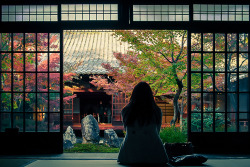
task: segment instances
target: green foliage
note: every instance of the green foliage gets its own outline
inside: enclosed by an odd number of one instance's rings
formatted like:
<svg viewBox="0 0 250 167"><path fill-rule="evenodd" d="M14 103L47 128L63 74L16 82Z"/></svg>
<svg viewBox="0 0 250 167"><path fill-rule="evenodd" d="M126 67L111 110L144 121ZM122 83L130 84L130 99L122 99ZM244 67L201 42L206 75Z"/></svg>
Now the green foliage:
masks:
<svg viewBox="0 0 250 167"><path fill-rule="evenodd" d="M102 153L118 153L120 149L121 148L116 148L110 147L106 145L92 144L84 144L76 143L75 145L74 143L74 148L70 149L65 149L64 152L71 152L84 153L82 152L95 153L97 152Z"/></svg>
<svg viewBox="0 0 250 167"><path fill-rule="evenodd" d="M163 129L161 129L160 133L160 137L163 143L167 142L168 143L182 143L187 142L187 134L178 127L173 126L171 127L167 127Z"/></svg>

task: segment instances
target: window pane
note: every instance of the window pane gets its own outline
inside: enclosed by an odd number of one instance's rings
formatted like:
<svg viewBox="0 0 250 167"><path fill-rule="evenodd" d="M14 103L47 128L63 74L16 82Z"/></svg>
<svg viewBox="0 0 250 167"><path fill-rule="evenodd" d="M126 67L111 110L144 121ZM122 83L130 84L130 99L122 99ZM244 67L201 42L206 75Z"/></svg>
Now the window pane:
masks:
<svg viewBox="0 0 250 167"><path fill-rule="evenodd" d="M203 71L213 71L213 53L204 53L203 56Z"/></svg>
<svg viewBox="0 0 250 167"><path fill-rule="evenodd" d="M223 113L215 113L215 131L218 132L225 132L225 114Z"/></svg>
<svg viewBox="0 0 250 167"><path fill-rule="evenodd" d="M50 112L60 112L60 94L58 93L50 93L50 98L49 96L50 100L49 103L50 101Z"/></svg>
<svg viewBox="0 0 250 167"><path fill-rule="evenodd" d="M236 72L237 70L237 54L235 53L231 53L227 54L227 70L232 72Z"/></svg>
<svg viewBox="0 0 250 167"><path fill-rule="evenodd" d="M203 76L203 91L210 92L214 91L213 90L213 76L214 78L213 73L204 73Z"/></svg>
<svg viewBox="0 0 250 167"><path fill-rule="evenodd" d="M50 58L49 70L52 71L60 71L60 53L50 53L49 60Z"/></svg>
<svg viewBox="0 0 250 167"><path fill-rule="evenodd" d="M38 39L37 44L37 50L40 51L48 51L48 33L38 33L37 36L37 41Z"/></svg>
<svg viewBox="0 0 250 167"><path fill-rule="evenodd" d="M236 45L237 43L237 38L236 34L227 34L227 51L236 51L237 47Z"/></svg>
<svg viewBox="0 0 250 167"><path fill-rule="evenodd" d="M36 120L36 114L34 113L26 113L25 116L25 131L28 132L35 132Z"/></svg>
<svg viewBox="0 0 250 167"><path fill-rule="evenodd" d="M249 120L249 113L240 113L239 116L239 124L240 124L239 128L240 132L248 132Z"/></svg>
<svg viewBox="0 0 250 167"><path fill-rule="evenodd" d="M220 91L224 92L225 90L225 74L223 73L216 73L215 76L215 91Z"/></svg>
<svg viewBox="0 0 250 167"><path fill-rule="evenodd" d="M23 44L24 40L23 42L24 38L23 33L14 33L13 36L13 41L14 39L13 44L13 50L16 51L23 51L24 49L24 42Z"/></svg>
<svg viewBox="0 0 250 167"><path fill-rule="evenodd" d="M51 75L49 77L50 81L48 82L50 82L50 86L49 90L52 92L56 92L60 91L60 73L52 73L48 74Z"/></svg>
<svg viewBox="0 0 250 167"><path fill-rule="evenodd" d="M201 94L199 93L192 93L191 96L191 101L192 105L191 103L192 107L191 105L191 111L194 112L201 112Z"/></svg>
<svg viewBox="0 0 250 167"><path fill-rule="evenodd" d="M36 71L36 54L34 53L25 53L25 71L34 71L32 72Z"/></svg>
<svg viewBox="0 0 250 167"><path fill-rule="evenodd" d="M50 132L59 132L60 130L60 114L58 113L50 113L50 116L49 129Z"/></svg>
<svg viewBox="0 0 250 167"><path fill-rule="evenodd" d="M34 73L26 73L25 76L25 91L28 92L35 92L36 90L36 74Z"/></svg>
<svg viewBox="0 0 250 167"><path fill-rule="evenodd" d="M1 86L1 91L11 91L11 73L1 73L1 84L0 82Z"/></svg>
<svg viewBox="0 0 250 167"><path fill-rule="evenodd" d="M49 46L50 46L49 49L51 51L60 51L60 33L50 33Z"/></svg>
<svg viewBox="0 0 250 167"><path fill-rule="evenodd" d="M192 57L191 60L192 60L191 65L191 70L194 71L201 71L201 54L199 53L192 53L191 56Z"/></svg>
<svg viewBox="0 0 250 167"><path fill-rule="evenodd" d="M13 56L13 70L16 71L20 71L18 72L24 71L24 67L23 62L24 64L23 55L22 53L14 53Z"/></svg>
<svg viewBox="0 0 250 167"><path fill-rule="evenodd" d="M206 132L213 132L213 113L204 113L203 116L203 131Z"/></svg>
<svg viewBox="0 0 250 167"><path fill-rule="evenodd" d="M2 53L0 54L1 58L0 57L1 64L1 71L11 71L11 54L9 53Z"/></svg>
<svg viewBox="0 0 250 167"><path fill-rule="evenodd" d="M215 51L225 51L225 34L220 34L216 33L215 36Z"/></svg>
<svg viewBox="0 0 250 167"><path fill-rule="evenodd" d="M13 96L13 112L23 112L23 93L14 93Z"/></svg>
<svg viewBox="0 0 250 167"><path fill-rule="evenodd" d="M199 113L191 113L191 131L194 132L201 132L201 114Z"/></svg>
<svg viewBox="0 0 250 167"><path fill-rule="evenodd" d="M37 89L39 90L36 90L40 92L44 92L48 91L48 74L46 73L38 73L37 76Z"/></svg>
<svg viewBox="0 0 250 167"><path fill-rule="evenodd" d="M25 112L36 112L36 93L26 93L25 96Z"/></svg>
<svg viewBox="0 0 250 167"><path fill-rule="evenodd" d="M7 128L11 128L11 114L7 113L0 113L0 120L1 118L0 127L0 132L5 132L6 127Z"/></svg>
<svg viewBox="0 0 250 167"><path fill-rule="evenodd" d="M247 93L240 93L239 96L239 112L249 112L249 94Z"/></svg>
<svg viewBox="0 0 250 167"><path fill-rule="evenodd" d="M215 53L215 70L218 71L223 71L224 73L225 69L225 54L223 53Z"/></svg>
<svg viewBox="0 0 250 167"><path fill-rule="evenodd" d="M227 96L227 112L237 112L238 111L238 107L237 94L235 93L228 93Z"/></svg>
<svg viewBox="0 0 250 167"><path fill-rule="evenodd" d="M37 71L42 71L40 72L48 71L48 53L37 53Z"/></svg>
<svg viewBox="0 0 250 167"><path fill-rule="evenodd" d="M48 132L48 113L39 113L38 111L37 116L37 131L40 132Z"/></svg>
<svg viewBox="0 0 250 167"><path fill-rule="evenodd" d="M215 112L225 112L225 104L226 98L225 97L225 93L217 93L216 95L216 99L215 104L216 102L215 107Z"/></svg>
<svg viewBox="0 0 250 167"><path fill-rule="evenodd" d="M235 113L228 113L227 116L227 122L228 120L227 127L227 131L230 132L237 132L237 114Z"/></svg>
<svg viewBox="0 0 250 167"><path fill-rule="evenodd" d="M0 101L1 99L0 104L0 112L11 112L11 93L0 93Z"/></svg>
<svg viewBox="0 0 250 167"><path fill-rule="evenodd" d="M20 92L23 91L24 83L24 77L23 73L13 73L13 90L16 91Z"/></svg>
<svg viewBox="0 0 250 167"><path fill-rule="evenodd" d="M204 93L203 96L203 106L204 112L213 112L214 111L213 108L213 93Z"/></svg>
<svg viewBox="0 0 250 167"><path fill-rule="evenodd" d="M12 40L11 39L11 33L1 33L1 42L0 40L1 44L1 48L0 46L1 51L11 51Z"/></svg>
<svg viewBox="0 0 250 167"><path fill-rule="evenodd" d="M239 71L246 71L247 73L248 69L248 54L246 53L243 53L239 54Z"/></svg>
<svg viewBox="0 0 250 167"><path fill-rule="evenodd" d="M201 91L201 74L199 73L192 73L191 76L191 91Z"/></svg>
<svg viewBox="0 0 250 167"><path fill-rule="evenodd" d="M203 50L206 51L213 51L213 34L211 33L204 33L203 36Z"/></svg>
<svg viewBox="0 0 250 167"><path fill-rule="evenodd" d="M249 91L249 82L248 73L239 73L239 91L241 92L245 92Z"/></svg>
<svg viewBox="0 0 250 167"><path fill-rule="evenodd" d="M236 92L238 84L237 81L237 74L235 73L228 73L227 79L229 80L227 87L228 85L228 88L227 88L229 92Z"/></svg>
<svg viewBox="0 0 250 167"><path fill-rule="evenodd" d="M36 34L34 33L25 33L25 51L36 51Z"/></svg>
<svg viewBox="0 0 250 167"><path fill-rule="evenodd" d="M37 112L48 112L48 93L38 93L37 96L38 100L37 98Z"/></svg>

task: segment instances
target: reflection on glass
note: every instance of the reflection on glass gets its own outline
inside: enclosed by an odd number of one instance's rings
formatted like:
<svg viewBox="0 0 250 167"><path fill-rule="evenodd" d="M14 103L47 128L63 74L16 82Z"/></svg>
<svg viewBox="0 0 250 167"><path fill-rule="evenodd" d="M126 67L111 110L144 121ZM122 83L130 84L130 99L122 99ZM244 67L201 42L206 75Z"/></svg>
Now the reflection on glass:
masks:
<svg viewBox="0 0 250 167"><path fill-rule="evenodd" d="M228 73L227 76L227 81L228 79L227 83L228 82L227 86L227 90L230 92L235 92L237 89L238 84L237 79L237 73Z"/></svg>
<svg viewBox="0 0 250 167"><path fill-rule="evenodd" d="M23 33L13 33L13 50L16 51L23 51L24 49L24 44L23 39L24 41Z"/></svg>
<svg viewBox="0 0 250 167"><path fill-rule="evenodd" d="M0 49L2 51L11 51L12 40L11 39L11 33L0 33L1 37L0 43L1 41L0 46L1 46Z"/></svg>
<svg viewBox="0 0 250 167"><path fill-rule="evenodd" d="M194 51L201 51L201 34L199 33L192 33L191 36L191 50Z"/></svg>
<svg viewBox="0 0 250 167"><path fill-rule="evenodd" d="M25 53L25 71L36 71L36 54L34 53Z"/></svg>
<svg viewBox="0 0 250 167"><path fill-rule="evenodd" d="M50 117L49 121L50 119L49 126L49 131L52 132L59 132L60 130L60 114L58 113L50 113Z"/></svg>
<svg viewBox="0 0 250 167"><path fill-rule="evenodd" d="M203 51L213 51L213 34L211 33L204 33L203 36Z"/></svg>
<svg viewBox="0 0 250 167"><path fill-rule="evenodd" d="M211 53L204 53L203 56L203 71L213 71L213 54Z"/></svg>
<svg viewBox="0 0 250 167"><path fill-rule="evenodd" d="M34 33L25 33L25 51L36 51L36 34Z"/></svg>
<svg viewBox="0 0 250 167"><path fill-rule="evenodd" d="M23 93L14 93L13 96L13 112L23 112Z"/></svg>
<svg viewBox="0 0 250 167"><path fill-rule="evenodd" d="M191 113L191 132L201 132L201 114L199 113Z"/></svg>
<svg viewBox="0 0 250 167"><path fill-rule="evenodd" d="M36 94L34 93L26 93L25 96L25 112L36 112Z"/></svg>
<svg viewBox="0 0 250 167"><path fill-rule="evenodd" d="M213 93L204 93L203 96L203 111L206 112L213 112L214 111L213 108Z"/></svg>
<svg viewBox="0 0 250 167"><path fill-rule="evenodd" d="M37 131L40 132L48 132L48 113L37 113Z"/></svg>
<svg viewBox="0 0 250 167"><path fill-rule="evenodd" d="M46 91L44 92L48 91L48 74L46 73L37 73L37 88L39 92L43 92Z"/></svg>
<svg viewBox="0 0 250 167"><path fill-rule="evenodd" d="M248 73L239 73L239 91L241 92L245 92L249 91L249 82Z"/></svg>
<svg viewBox="0 0 250 167"><path fill-rule="evenodd" d="M218 132L225 132L225 114L223 113L215 113L215 131Z"/></svg>
<svg viewBox="0 0 250 167"><path fill-rule="evenodd" d="M248 51L248 43L249 37L248 39L248 34L244 33L240 34L239 35L239 51Z"/></svg>
<svg viewBox="0 0 250 167"><path fill-rule="evenodd" d="M32 92L36 91L36 74L34 73L26 73L25 76L25 91L28 92Z"/></svg>
<svg viewBox="0 0 250 167"><path fill-rule="evenodd" d="M50 110L48 111L53 112L60 112L60 94L58 93L50 93L49 96L50 94L49 99L50 99L49 102L50 106Z"/></svg>
<svg viewBox="0 0 250 167"><path fill-rule="evenodd" d="M11 91L11 73L1 73L1 83L0 81L1 90L0 91Z"/></svg>
<svg viewBox="0 0 250 167"><path fill-rule="evenodd" d="M223 53L215 53L215 70L218 71L225 71L225 54Z"/></svg>
<svg viewBox="0 0 250 167"><path fill-rule="evenodd" d="M213 113L204 113L203 116L203 131L206 132L213 132Z"/></svg>
<svg viewBox="0 0 250 167"><path fill-rule="evenodd" d="M215 36L215 51L225 51L225 34L216 33Z"/></svg>
<svg viewBox="0 0 250 167"><path fill-rule="evenodd" d="M49 70L52 71L60 71L60 53L50 53L49 58Z"/></svg>
<svg viewBox="0 0 250 167"><path fill-rule="evenodd" d="M13 90L15 91L19 91L19 92L23 91L24 81L24 74L22 73L13 73Z"/></svg>
<svg viewBox="0 0 250 167"><path fill-rule="evenodd" d="M37 98L37 112L48 112L48 93L38 93L37 96L38 100Z"/></svg>
<svg viewBox="0 0 250 167"><path fill-rule="evenodd" d="M40 51L48 51L48 33L38 33L37 36L37 50Z"/></svg>
<svg viewBox="0 0 250 167"><path fill-rule="evenodd" d="M11 112L11 93L0 93L0 112Z"/></svg>
<svg viewBox="0 0 250 167"><path fill-rule="evenodd" d="M48 53L37 53L37 70L40 71L48 71Z"/></svg>
<svg viewBox="0 0 250 167"><path fill-rule="evenodd" d="M225 93L217 93L216 95L215 108L215 112L225 112L225 104L226 98L225 97Z"/></svg>
<svg viewBox="0 0 250 167"><path fill-rule="evenodd" d="M239 112L249 112L249 94L247 93L240 93L239 96Z"/></svg>
<svg viewBox="0 0 250 167"><path fill-rule="evenodd" d="M237 47L237 34L227 34L227 51L236 51Z"/></svg>
<svg viewBox="0 0 250 167"><path fill-rule="evenodd" d="M248 54L246 53L243 53L239 54L239 71L246 71L247 73L248 69Z"/></svg>
<svg viewBox="0 0 250 167"><path fill-rule="evenodd" d="M213 73L203 73L203 91L210 92L214 91L213 90Z"/></svg>
<svg viewBox="0 0 250 167"><path fill-rule="evenodd" d="M191 56L191 70L194 71L201 71L201 54L199 53L192 53Z"/></svg>
<svg viewBox="0 0 250 167"><path fill-rule="evenodd" d="M224 93L225 89L225 74L223 73L215 73L215 91L223 91Z"/></svg>
<svg viewBox="0 0 250 167"><path fill-rule="evenodd" d="M227 112L237 112L238 110L238 104L237 97L238 97L236 93L228 93L227 96Z"/></svg>
<svg viewBox="0 0 250 167"><path fill-rule="evenodd" d="M191 73L191 90L194 91L201 91L201 74L199 73Z"/></svg>
<svg viewBox="0 0 250 167"><path fill-rule="evenodd" d="M13 56L13 70L16 71L23 71L24 69L24 67L23 62L24 62L23 58L23 54L21 53L14 53Z"/></svg>
<svg viewBox="0 0 250 167"><path fill-rule="evenodd" d="M14 113L13 116L13 126L14 128L18 128L19 130L19 132L23 132L23 113Z"/></svg>
<svg viewBox="0 0 250 167"><path fill-rule="evenodd" d="M52 51L60 51L60 33L50 33L49 36L49 50Z"/></svg>
<svg viewBox="0 0 250 167"><path fill-rule="evenodd" d="M1 118L0 125L0 132L5 132L6 127L7 128L11 128L11 114L7 113L0 113L0 117L1 115L0 120Z"/></svg>
<svg viewBox="0 0 250 167"><path fill-rule="evenodd" d="M0 56L1 66L1 71L11 71L11 54L9 53L2 53L0 54L1 58Z"/></svg>
<svg viewBox="0 0 250 167"><path fill-rule="evenodd" d="M36 114L34 113L26 113L25 116L25 131L28 132L35 132L36 120Z"/></svg>
<svg viewBox="0 0 250 167"><path fill-rule="evenodd" d="M249 113L240 113L239 116L239 128L240 132L248 132L249 120Z"/></svg>
<svg viewBox="0 0 250 167"><path fill-rule="evenodd" d="M237 113L228 113L227 116L227 131L230 132L237 132Z"/></svg>
<svg viewBox="0 0 250 167"><path fill-rule="evenodd" d="M192 107L191 105L191 111L194 112L200 112L201 110L201 94L199 93L192 93L191 96L191 101L192 105L191 103Z"/></svg>

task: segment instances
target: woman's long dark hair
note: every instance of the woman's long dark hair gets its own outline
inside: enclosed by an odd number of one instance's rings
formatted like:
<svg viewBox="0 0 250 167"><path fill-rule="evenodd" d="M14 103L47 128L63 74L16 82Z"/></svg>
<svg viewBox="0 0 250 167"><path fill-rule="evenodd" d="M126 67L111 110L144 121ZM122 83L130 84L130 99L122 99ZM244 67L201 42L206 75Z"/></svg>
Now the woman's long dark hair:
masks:
<svg viewBox="0 0 250 167"><path fill-rule="evenodd" d="M123 122L125 126L131 125L135 123L135 121L138 121L140 125L142 125L152 123L161 124L161 112L160 108L156 105L151 88L150 87L146 82L140 82L140 83L136 85L132 93L129 104L122 109Z"/></svg>

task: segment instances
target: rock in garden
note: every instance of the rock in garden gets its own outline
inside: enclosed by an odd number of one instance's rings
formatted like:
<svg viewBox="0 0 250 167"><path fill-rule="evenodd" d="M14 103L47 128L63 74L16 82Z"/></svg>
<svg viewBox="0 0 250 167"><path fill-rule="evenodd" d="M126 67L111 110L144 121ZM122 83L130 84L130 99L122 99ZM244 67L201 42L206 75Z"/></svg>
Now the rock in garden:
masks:
<svg viewBox="0 0 250 167"><path fill-rule="evenodd" d="M120 147L120 141L116 133L113 129L108 129L104 131L104 143L111 147L118 147L116 148Z"/></svg>
<svg viewBox="0 0 250 167"><path fill-rule="evenodd" d="M88 143L99 143L100 138L99 133L100 132L98 124L95 118L91 115L88 115L82 119L81 122L81 127L83 142L82 142L83 144Z"/></svg>
<svg viewBox="0 0 250 167"><path fill-rule="evenodd" d="M74 146L71 141L67 140L64 140L63 145L63 149L70 149L74 147Z"/></svg>
<svg viewBox="0 0 250 167"><path fill-rule="evenodd" d="M64 141L68 140L73 144L77 143L76 142L76 138L75 134L73 130L70 126L68 126L64 134L63 133L63 137Z"/></svg>

